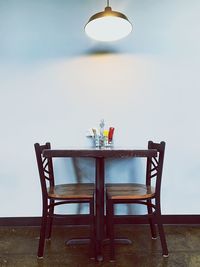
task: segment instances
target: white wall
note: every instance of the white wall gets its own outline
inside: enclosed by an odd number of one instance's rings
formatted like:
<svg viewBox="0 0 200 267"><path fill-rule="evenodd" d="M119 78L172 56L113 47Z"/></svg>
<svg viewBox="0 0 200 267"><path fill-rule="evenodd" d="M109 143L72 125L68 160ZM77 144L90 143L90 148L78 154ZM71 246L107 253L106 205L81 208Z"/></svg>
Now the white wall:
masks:
<svg viewBox="0 0 200 267"><path fill-rule="evenodd" d="M145 147L149 139L157 141L163 140L167 142L162 192L162 208L164 214L199 214L200 160L199 153L200 145L199 138L200 134L199 117L200 80L198 76L200 61L200 16L199 18L200 2L196 0L141 1L131 0L124 1L112 0L113 8L126 13L134 26L134 32L124 40L106 45L91 41L84 34L83 27L90 15L103 9L102 3L97 5L91 0L63 1L37 1L0 1L0 119L1 125L0 152L0 198L1 204L0 217L29 216L39 216L41 212L41 198L39 181L33 146L35 142L51 141L54 147L90 145L85 135L87 128L98 124L103 117L108 125L116 126L115 144ZM119 172L123 176L122 169L111 162L108 167L108 173L114 176ZM66 176L70 174L74 177L73 166L69 163L69 170ZM89 163L85 162L90 174L94 172ZM133 161L121 163L132 168Z"/></svg>

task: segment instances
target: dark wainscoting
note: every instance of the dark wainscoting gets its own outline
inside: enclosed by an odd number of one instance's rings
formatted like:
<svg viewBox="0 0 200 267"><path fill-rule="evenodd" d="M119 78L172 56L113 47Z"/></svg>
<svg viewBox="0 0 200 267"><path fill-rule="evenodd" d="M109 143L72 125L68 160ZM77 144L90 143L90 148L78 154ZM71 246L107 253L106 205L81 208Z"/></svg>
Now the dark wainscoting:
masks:
<svg viewBox="0 0 200 267"><path fill-rule="evenodd" d="M40 226L41 217L1 217L0 220L0 226ZM163 223L166 224L200 224L200 215L163 215ZM88 216L86 215L69 215L65 217L67 218L58 218L54 219L54 225L83 225L88 224ZM140 217L134 216L136 215L130 216L121 216L119 215L115 217L115 219L117 224L146 224L148 223L146 219L140 216Z"/></svg>

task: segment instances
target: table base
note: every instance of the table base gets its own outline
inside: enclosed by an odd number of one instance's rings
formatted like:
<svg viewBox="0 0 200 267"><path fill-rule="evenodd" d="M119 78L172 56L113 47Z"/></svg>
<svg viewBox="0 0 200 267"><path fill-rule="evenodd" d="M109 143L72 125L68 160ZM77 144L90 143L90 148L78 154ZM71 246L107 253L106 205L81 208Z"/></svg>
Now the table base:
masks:
<svg viewBox="0 0 200 267"><path fill-rule="evenodd" d="M69 246L78 245L82 245L89 244L90 240L90 238L73 238L71 239L70 239L66 241L65 240L65 245ZM132 244L132 241L129 239L125 237L120 237L122 238L115 238L114 241L115 244L121 244L128 245ZM98 254L96 257L96 261L98 262L102 262L103 260L104 259L102 254ZM110 240L111 239L107 238L103 240L103 245L108 245L110 241ZM93 257L92 259L94 259Z"/></svg>

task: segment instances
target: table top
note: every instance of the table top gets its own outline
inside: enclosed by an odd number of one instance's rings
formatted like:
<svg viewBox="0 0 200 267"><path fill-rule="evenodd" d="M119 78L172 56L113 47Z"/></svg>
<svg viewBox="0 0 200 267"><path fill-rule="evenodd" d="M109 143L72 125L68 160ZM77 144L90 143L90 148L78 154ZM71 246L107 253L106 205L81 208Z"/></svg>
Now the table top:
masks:
<svg viewBox="0 0 200 267"><path fill-rule="evenodd" d="M43 152L43 156L48 158L55 157L90 157L101 158L117 157L121 158L128 157L153 157L157 156L157 150L155 149L144 149L124 148L110 147L108 148L76 148L56 149L44 149Z"/></svg>

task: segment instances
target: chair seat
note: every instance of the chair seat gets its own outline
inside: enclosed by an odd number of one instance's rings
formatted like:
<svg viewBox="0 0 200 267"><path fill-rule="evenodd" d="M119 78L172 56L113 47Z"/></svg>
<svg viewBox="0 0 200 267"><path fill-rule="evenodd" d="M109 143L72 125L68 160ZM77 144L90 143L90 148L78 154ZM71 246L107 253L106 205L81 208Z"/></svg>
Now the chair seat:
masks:
<svg viewBox="0 0 200 267"><path fill-rule="evenodd" d="M106 185L107 195L109 199L129 199L134 200L143 199L147 199L155 197L155 188L151 186L147 186L143 184L129 183L127 184L120 183L116 184L108 184Z"/></svg>
<svg viewBox="0 0 200 267"><path fill-rule="evenodd" d="M80 183L78 184L63 184L55 185L54 187L50 187L48 190L48 195L50 198L59 199L92 199L94 194L94 184L90 183Z"/></svg>

